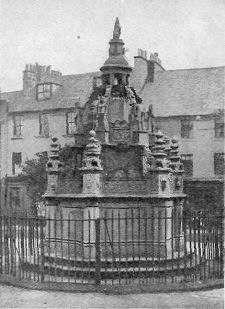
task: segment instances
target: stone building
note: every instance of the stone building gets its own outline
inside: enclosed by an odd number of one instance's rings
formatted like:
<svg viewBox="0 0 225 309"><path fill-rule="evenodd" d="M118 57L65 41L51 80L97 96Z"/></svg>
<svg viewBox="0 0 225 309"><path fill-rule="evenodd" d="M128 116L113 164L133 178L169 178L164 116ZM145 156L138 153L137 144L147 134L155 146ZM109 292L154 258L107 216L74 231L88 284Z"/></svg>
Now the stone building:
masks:
<svg viewBox="0 0 225 309"><path fill-rule="evenodd" d="M26 197L26 190L24 185L18 181L17 175L21 172L21 168L25 161L34 157L37 152L43 152L48 150L50 142L52 136L58 136L60 141L61 145L70 144L74 141L74 134L76 127L75 115L80 105L87 101L95 82L95 77L100 73L94 73L66 76L62 76L60 72L55 72L48 67L37 65L27 65L24 72L23 85L23 90L14 92L5 93L1 96L5 99L7 106L7 111L1 124L2 129L1 142L1 178L5 178L2 184L2 204L15 210L17 204L21 210L29 208L30 201Z"/></svg>
<svg viewBox="0 0 225 309"><path fill-rule="evenodd" d="M135 67L139 67L138 76L132 81L136 87L138 94L142 97L144 105L152 104L155 120L155 127L160 129L170 137L175 136L179 139L180 151L185 173L185 191L188 193L191 204L200 206L210 204L213 208L216 205L223 207L224 153L224 118L225 86L224 82L225 72L225 67L220 67L174 70L164 70L159 59L157 54L151 54L148 60L146 56L146 52L140 50L138 55L135 59ZM155 62L155 68L152 70L152 61Z"/></svg>
<svg viewBox="0 0 225 309"><path fill-rule="evenodd" d="M47 151L52 137L57 136L61 145L77 143L83 138L81 122L85 124L86 133L92 129L93 117L96 117L96 110L100 111L105 109L104 102L100 101L102 83L115 83L115 92L121 93L120 84L126 82L134 90L126 89L131 100L139 101L142 97L142 104L138 104L135 121L139 131L152 127L159 128L170 137L176 135L179 141L186 176L193 184L214 184L218 185L223 177L224 169L224 101L225 94L224 77L225 67L182 70L165 70L156 52L147 57L147 52L139 49L138 54L134 59L134 69L130 67L125 58L121 57L121 65L125 67L126 74L120 71L116 72L113 80L111 69L114 64L113 48L114 44L113 39L110 43L109 58L99 72L71 75L63 75L59 72L52 70L50 66L32 65L26 65L23 74L23 90L3 93L0 107L7 106L0 117L1 131L1 152L0 156L1 178L7 178L7 183L2 181L2 189L1 204L14 209L19 204L21 209L29 207L29 201L25 200L26 192L24 185L18 182L17 174L21 172L21 166L27 158L33 158L36 152ZM117 128L107 124L104 117L95 119L96 131L100 139L108 142L110 129L117 132ZM120 115L128 119L129 115L125 115L126 111L126 102L115 112L109 112L112 121ZM137 136L132 137L145 143L146 136L144 134ZM117 41L119 51L124 54L123 42ZM120 139L119 135L115 133L115 138ZM128 129L124 123L124 132ZM102 72L105 79L101 79ZM89 114L87 108L91 109Z"/></svg>
<svg viewBox="0 0 225 309"><path fill-rule="evenodd" d="M170 136L176 135L180 140L181 151L183 154L183 160L187 161L186 177L214 179L212 178L223 177L223 169L218 167L220 159L214 164L214 160L218 154L223 152L224 140L224 79L225 67L196 69L172 70L156 70L154 73L154 80L152 80L152 76L148 74L149 60L139 56L136 61L141 62L144 74L135 84L139 84L139 89L138 93L143 99L144 104L152 104L155 118L156 126L160 128Z"/></svg>

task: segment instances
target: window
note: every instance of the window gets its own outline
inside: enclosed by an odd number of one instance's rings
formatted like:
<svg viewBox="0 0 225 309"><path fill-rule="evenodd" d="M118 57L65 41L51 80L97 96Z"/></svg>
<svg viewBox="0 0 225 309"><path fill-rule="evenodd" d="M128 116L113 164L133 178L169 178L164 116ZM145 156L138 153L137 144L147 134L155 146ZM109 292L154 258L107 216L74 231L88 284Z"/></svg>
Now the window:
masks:
<svg viewBox="0 0 225 309"><path fill-rule="evenodd" d="M103 86L102 85L102 78L100 77L94 77L93 80L93 87L96 88Z"/></svg>
<svg viewBox="0 0 225 309"><path fill-rule="evenodd" d="M41 83L43 84L38 84L37 87L37 100L45 100L51 98L52 94L52 83Z"/></svg>
<svg viewBox="0 0 225 309"><path fill-rule="evenodd" d="M131 76L127 75L126 76L126 85L129 85L129 77Z"/></svg>
<svg viewBox="0 0 225 309"><path fill-rule="evenodd" d="M106 85L110 85L110 75L108 74L104 74L103 77L103 83Z"/></svg>
<svg viewBox="0 0 225 309"><path fill-rule="evenodd" d="M181 120L181 138L183 138L188 139L193 138L193 123L191 121L187 120Z"/></svg>
<svg viewBox="0 0 225 309"><path fill-rule="evenodd" d="M49 127L48 116L45 114L39 114L39 135L42 136L48 137L49 135Z"/></svg>
<svg viewBox="0 0 225 309"><path fill-rule="evenodd" d="M15 153L17 152L13 152L12 155L12 173L13 175L18 174L21 172L22 157L22 153L21 152Z"/></svg>
<svg viewBox="0 0 225 309"><path fill-rule="evenodd" d="M21 204L21 200L20 196L21 194L20 195L21 190L20 187L11 187L9 190L9 201L10 207L11 209L15 209L20 208Z"/></svg>
<svg viewBox="0 0 225 309"><path fill-rule="evenodd" d="M13 134L15 137L19 137L22 136L22 117L21 115L17 115L13 117Z"/></svg>
<svg viewBox="0 0 225 309"><path fill-rule="evenodd" d="M216 118L215 121L215 137L218 138L223 138L224 136L224 119L222 118Z"/></svg>
<svg viewBox="0 0 225 309"><path fill-rule="evenodd" d="M119 84L119 85L123 84L122 79L122 74L120 73L115 73L114 78L114 83L115 85Z"/></svg>
<svg viewBox="0 0 225 309"><path fill-rule="evenodd" d="M76 117L75 119L76 113L74 112L68 112L66 115L66 127L67 133L68 135L73 134L76 132Z"/></svg>
<svg viewBox="0 0 225 309"><path fill-rule="evenodd" d="M193 175L193 154L182 154L181 157L181 162L183 163L184 167L184 176L188 177L192 177Z"/></svg>
<svg viewBox="0 0 225 309"><path fill-rule="evenodd" d="M224 175L224 170L225 172L224 165L224 153L214 153L214 171L215 175Z"/></svg>

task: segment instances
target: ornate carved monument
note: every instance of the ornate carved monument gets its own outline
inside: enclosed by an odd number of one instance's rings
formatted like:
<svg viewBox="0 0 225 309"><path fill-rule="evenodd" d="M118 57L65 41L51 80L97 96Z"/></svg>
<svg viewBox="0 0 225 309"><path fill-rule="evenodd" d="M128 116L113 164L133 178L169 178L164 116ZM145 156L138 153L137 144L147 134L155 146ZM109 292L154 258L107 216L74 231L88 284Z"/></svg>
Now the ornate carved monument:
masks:
<svg viewBox="0 0 225 309"><path fill-rule="evenodd" d="M157 245L161 247L156 256L171 258L171 249L176 243L177 238L182 239L181 219L182 215L182 207L185 196L183 192L183 169L178 152L178 145L175 139L171 141L160 132L153 132L153 121L151 105L146 112L142 107L142 101L135 91L129 84L129 77L132 70L127 61L124 54L124 43L120 37L121 28L117 17L113 33L113 37L110 41L109 56L101 68L102 76L102 85L95 88L84 108L78 108L78 122L74 145L72 147L73 174L64 173L62 169L63 163L58 162L58 146L54 146L57 140L53 140L47 166L48 176L48 187L45 197L47 204L47 211L50 216L56 211L59 217L66 217L70 214L76 218L87 218L87 213L94 220L102 215L103 209L110 215L110 209L114 208L123 210L123 216L126 216L126 211L134 206L139 208L140 213L147 212L149 216L156 216L160 218L154 225L155 234L148 230L148 251L150 256L157 254L154 250L157 235ZM146 248L140 244L139 253L144 255ZM123 257L124 252L122 248L120 254L116 250L115 259L119 255ZM82 232L85 236L87 226L83 225ZM94 247L91 247L91 256L95 254ZM176 217L170 216L172 212L176 213ZM136 220L134 225L138 230L138 224ZM94 240L96 234L92 233L91 236ZM102 248L101 259L105 254ZM55 250L55 243L50 250ZM154 138L154 144L149 142ZM125 237L122 232L121 239ZM165 221L167 228L165 232Z"/></svg>

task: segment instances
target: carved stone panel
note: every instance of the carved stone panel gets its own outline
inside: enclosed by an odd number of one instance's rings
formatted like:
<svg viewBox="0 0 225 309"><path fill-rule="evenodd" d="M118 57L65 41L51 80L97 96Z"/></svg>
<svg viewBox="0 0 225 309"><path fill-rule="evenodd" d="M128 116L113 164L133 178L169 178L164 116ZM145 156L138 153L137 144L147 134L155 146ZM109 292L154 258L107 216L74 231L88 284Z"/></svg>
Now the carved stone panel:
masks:
<svg viewBox="0 0 225 309"><path fill-rule="evenodd" d="M110 133L109 140L110 142L123 143L130 143L131 141L131 136L130 125L125 121L116 121L115 123L111 123L110 126Z"/></svg>
<svg viewBox="0 0 225 309"><path fill-rule="evenodd" d="M104 149L103 154L102 162L103 166L105 180L110 180L114 181L123 180L135 180L142 179L142 163L140 155L140 151L136 148L124 145L125 149L119 149L122 147L117 146L109 148Z"/></svg>
<svg viewBox="0 0 225 309"><path fill-rule="evenodd" d="M123 98L116 97L114 98L110 98L108 104L108 121L113 123L118 120L120 121L124 120L124 106L125 100L121 99ZM116 95L116 93L113 94Z"/></svg>

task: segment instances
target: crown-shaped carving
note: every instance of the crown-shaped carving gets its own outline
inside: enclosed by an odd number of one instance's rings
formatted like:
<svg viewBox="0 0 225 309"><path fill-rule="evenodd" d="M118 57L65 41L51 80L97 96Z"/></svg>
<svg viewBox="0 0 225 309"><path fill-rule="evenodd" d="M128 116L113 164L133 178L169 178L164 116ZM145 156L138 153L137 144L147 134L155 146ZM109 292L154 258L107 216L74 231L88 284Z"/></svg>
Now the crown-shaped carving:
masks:
<svg viewBox="0 0 225 309"><path fill-rule="evenodd" d="M167 155L165 151L165 142L163 133L160 131L159 131L155 133L155 142L153 147L152 148L152 154L154 158L155 164L155 168L166 169L168 169L168 162Z"/></svg>
<svg viewBox="0 0 225 309"><path fill-rule="evenodd" d="M62 164L59 159L59 155L60 145L58 142L58 138L54 137L52 138L52 142L50 146L49 156L48 154L49 159L46 165L46 169L49 175L50 174L56 174L61 172L62 170Z"/></svg>
<svg viewBox="0 0 225 309"><path fill-rule="evenodd" d="M96 132L93 130L92 129L89 133L89 141L85 148L84 155L84 157L82 161L82 168L81 166L80 170L102 170L100 157L101 151L101 146L100 142L96 139Z"/></svg>
<svg viewBox="0 0 225 309"><path fill-rule="evenodd" d="M171 145L170 156L169 156L171 163L170 161L170 165L169 165L172 170L180 171L183 172L183 165L180 161L179 148L178 140L174 137L171 141Z"/></svg>
<svg viewBox="0 0 225 309"><path fill-rule="evenodd" d="M170 155L171 145L171 141L169 137L165 135L164 137L165 147L165 152L169 158Z"/></svg>

